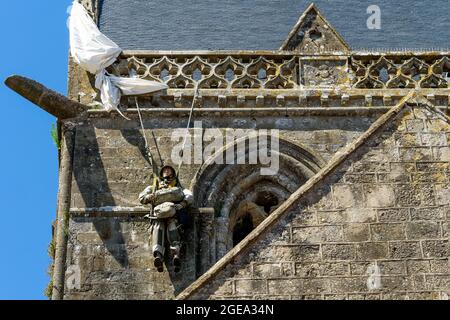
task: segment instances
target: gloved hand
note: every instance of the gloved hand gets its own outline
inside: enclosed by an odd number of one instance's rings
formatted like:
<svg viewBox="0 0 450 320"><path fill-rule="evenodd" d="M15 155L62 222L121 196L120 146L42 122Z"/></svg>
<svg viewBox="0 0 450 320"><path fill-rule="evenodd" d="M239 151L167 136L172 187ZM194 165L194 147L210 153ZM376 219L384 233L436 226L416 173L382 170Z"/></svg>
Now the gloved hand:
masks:
<svg viewBox="0 0 450 320"><path fill-rule="evenodd" d="M155 199L155 194L152 193L152 194L147 195L146 198L147 202L153 202Z"/></svg>

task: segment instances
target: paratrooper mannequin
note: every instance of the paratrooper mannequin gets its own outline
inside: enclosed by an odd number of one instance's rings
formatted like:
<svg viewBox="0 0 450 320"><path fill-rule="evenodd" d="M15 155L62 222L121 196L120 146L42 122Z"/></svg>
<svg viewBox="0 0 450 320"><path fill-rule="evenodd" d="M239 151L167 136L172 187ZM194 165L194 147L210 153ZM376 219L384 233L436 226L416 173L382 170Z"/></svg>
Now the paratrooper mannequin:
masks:
<svg viewBox="0 0 450 320"><path fill-rule="evenodd" d="M188 190L183 190L176 175L175 169L170 166L166 166L161 169L159 177L154 179L153 185L149 186L139 195L139 199L142 204L152 204L151 212L147 217L151 219L152 223L152 247L154 258L154 265L159 272L163 272L163 263L164 259L166 234L170 247L175 272L179 272L181 268L180 249L181 251L181 241L179 229L185 222L188 218L187 208L192 205L193 199L192 193Z"/></svg>

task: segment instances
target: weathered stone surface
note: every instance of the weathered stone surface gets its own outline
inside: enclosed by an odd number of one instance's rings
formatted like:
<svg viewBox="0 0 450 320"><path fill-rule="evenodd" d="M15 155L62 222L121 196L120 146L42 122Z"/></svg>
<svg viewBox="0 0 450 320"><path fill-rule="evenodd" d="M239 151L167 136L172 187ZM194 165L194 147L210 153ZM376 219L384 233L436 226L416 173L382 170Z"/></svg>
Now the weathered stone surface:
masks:
<svg viewBox="0 0 450 320"><path fill-rule="evenodd" d="M447 116L418 95L405 104L411 87L415 87L442 109L448 108L450 92L446 78L449 65L448 54L351 54L347 44L312 5L290 34L283 48L293 51L267 52L154 53L124 52L108 71L123 76L133 69L139 76L167 83L170 89L157 94L122 98L121 107L130 120L99 110L91 110L76 120L76 136L74 156L66 279L65 299L172 299L192 283L195 290L181 297L223 299L438 299L450 292L448 273L450 182L450 130ZM175 275L168 255L164 273L156 273L152 265L149 222L141 218L149 209L141 208L136 195L151 183L151 173L155 170L147 156L135 102L143 108L144 130L155 165L172 162L171 152L181 139L172 139L173 131L186 128L195 86L201 91L195 102L194 118L206 128L216 128L215 135L223 134L228 129L277 129L280 133L280 169L277 176L261 177L258 165L211 165L212 155L201 162L183 166L179 177L184 187L194 189L196 206L215 208L208 214L195 216L183 234L183 271ZM86 109L74 110L84 105L95 106L99 100L93 77L70 60L69 102L59 96L41 94L42 87L23 87L31 100L50 110L61 109L60 117L78 116ZM233 231L248 211L257 230L236 245ZM82 0L95 20L98 14L95 0ZM74 270L79 273L80 286L72 287ZM268 205L264 200L269 192L277 200ZM382 80L382 68L388 70L388 79ZM206 272L204 283L193 282ZM229 252L224 263L214 264ZM317 58L317 52L328 53ZM199 137L207 134L199 129ZM200 81L194 74L200 71Z"/></svg>
<svg viewBox="0 0 450 320"><path fill-rule="evenodd" d="M153 266L153 258L150 241L150 223L142 218L88 218L78 217L71 219L69 226L69 244L67 262L69 270L81 270L81 276L79 287L66 284L65 299L170 299L196 279L195 260L190 257L195 256L194 238L190 231L184 234L183 259L182 275L174 273L169 257L167 255L165 273L158 273Z"/></svg>
<svg viewBox="0 0 450 320"><path fill-rule="evenodd" d="M441 179L431 177L428 185L414 178L398 180L399 174L406 175L418 172L427 172L445 176L449 167L441 162L424 162L422 157L412 157L410 152L393 153L383 150L384 144L389 151L392 146L385 141L404 128L419 135L425 131L431 135L435 132L425 128L425 121L414 121L411 117L424 115L423 108L406 108L379 132L366 140L364 145L354 154L350 155L343 165L338 177L331 174L312 187L317 192L305 193L305 197L291 198L299 204L291 206L289 218L275 228L266 230L260 236L260 240L252 243L247 249L259 261L257 275L258 283L267 278L268 289L266 296L270 297L286 293L292 298L302 299L309 297L324 299L440 299L442 290L449 291L448 260L449 253L448 236L444 231L448 229L446 208L439 204L446 201L446 185L438 184L441 202L430 204L434 198L434 193L429 194L429 187ZM386 155L387 165L368 164L364 160L367 153L374 145L382 146L378 151ZM190 298L215 298L210 284L206 280ZM233 273L226 265L223 270L211 275L217 285L234 278ZM355 179L355 170L386 174L378 183L369 179ZM286 248L274 245L287 227L292 232L291 245ZM282 275L279 262L296 261L294 274ZM317 254L313 254L311 259L303 259L305 252L299 249L307 244L317 245ZM416 149L422 142L417 138L402 143L403 147ZM308 216L308 224L291 226L292 221L297 221L297 216ZM367 285L379 277L380 286L372 288ZM449 131L450 125L441 119L439 131L444 127ZM271 261L268 267L259 267L265 261ZM429 136L426 141L442 143ZM246 260L242 260L242 269L247 264ZM250 290L243 293L253 296ZM332 190L332 198L327 190ZM346 179L347 173L352 178Z"/></svg>
<svg viewBox="0 0 450 320"><path fill-rule="evenodd" d="M379 224L372 224L371 226L372 240L377 241L401 240L406 239L405 228L404 223L381 223Z"/></svg>

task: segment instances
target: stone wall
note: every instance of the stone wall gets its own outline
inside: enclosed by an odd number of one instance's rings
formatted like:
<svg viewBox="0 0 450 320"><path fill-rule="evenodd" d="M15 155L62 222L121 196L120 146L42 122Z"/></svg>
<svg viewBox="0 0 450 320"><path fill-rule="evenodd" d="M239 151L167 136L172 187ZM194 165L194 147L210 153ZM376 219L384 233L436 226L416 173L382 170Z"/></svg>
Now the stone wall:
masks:
<svg viewBox="0 0 450 320"><path fill-rule="evenodd" d="M168 261L164 273L159 274L154 269L150 242L149 222L142 217L144 212L136 197L150 182L151 167L145 157L144 142L137 119L127 121L117 117L99 118L93 116L78 125L76 131L71 202L71 217L69 225L69 239L67 263L65 299L171 299L189 285L216 260L202 262L202 254L208 257L210 252L200 252L200 239L206 235L202 233L202 223L197 220L185 232L183 254L184 258L182 274L174 274ZM281 130L281 138L310 149L325 163L338 150L360 135L379 115L374 113L372 116L350 117L300 117L286 118L258 117L253 119L248 117L195 118L203 122L204 127L231 128L277 128ZM173 145L180 142L170 142L173 129L185 127L186 118L154 118L144 114L146 131L154 157L158 160L157 152L149 128L153 128L163 159L169 162ZM189 187L201 165L183 166L180 177L184 186ZM81 286L75 287L71 283L75 270L81 273ZM205 230L215 222L209 221Z"/></svg>
<svg viewBox="0 0 450 320"><path fill-rule="evenodd" d="M183 258L183 268L181 273L174 273L172 265L167 261L164 273L157 273L153 266L153 257L149 241L150 233L150 225L147 219L132 215L128 217L115 218L101 217L72 217L70 221L67 263L65 299L86 300L98 299L165 300L171 299L178 293L196 279L195 268L195 242L191 232L184 234L185 245L182 250ZM81 282L76 283L78 274Z"/></svg>
<svg viewBox="0 0 450 320"><path fill-rule="evenodd" d="M212 270L208 277L192 286L193 293L186 296L192 299L413 299L448 299L450 292L449 252L450 184L450 126L448 118L428 109L406 107L402 112L368 139L361 147L318 183L297 199L273 226L263 231L256 240L224 262L224 268Z"/></svg>
<svg viewBox="0 0 450 320"><path fill-rule="evenodd" d="M113 206L139 206L137 196L150 182L151 167L145 155L144 141L138 120L128 121L121 119L94 118L77 127L74 162L74 176L72 190L72 208L81 208ZM365 131L378 116L378 113L371 116L357 117L306 117L290 118L260 117L256 118L238 117L211 118L197 117L195 121L202 121L204 128L221 128L222 132L225 128L262 129L280 129L280 138L312 150L317 156L325 161L329 160L334 153ZM167 118L145 119L146 135L156 162L160 163L157 151L149 128L152 128L158 143L162 158L165 162L170 164L172 148L181 141L171 141L172 130L185 128L187 119ZM183 186L189 187L200 165L183 165L180 176Z"/></svg>

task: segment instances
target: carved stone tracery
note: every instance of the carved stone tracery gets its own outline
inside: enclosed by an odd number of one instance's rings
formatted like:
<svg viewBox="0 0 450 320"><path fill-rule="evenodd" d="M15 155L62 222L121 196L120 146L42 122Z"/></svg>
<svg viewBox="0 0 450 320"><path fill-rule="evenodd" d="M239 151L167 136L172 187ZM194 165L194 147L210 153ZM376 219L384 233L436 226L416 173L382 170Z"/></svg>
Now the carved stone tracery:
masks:
<svg viewBox="0 0 450 320"><path fill-rule="evenodd" d="M147 58L142 58L135 56L119 60L115 65L110 68L115 75L128 76L132 68L140 78L163 82L173 89L193 89L197 83L200 89L254 89L258 88L277 89L294 89L298 87L297 73L298 61L294 56L278 56L274 57L262 56L228 56L220 57L212 55L188 55L181 57L166 56Z"/></svg>
<svg viewBox="0 0 450 320"><path fill-rule="evenodd" d="M312 87L316 86L321 87L343 86L356 89L386 89L419 88L449 88L450 70L450 60L449 56L422 57L414 54L396 55L383 54L359 56L355 54L346 59L308 57L307 61L302 55L289 55L283 54L271 56L226 55L219 56L212 53L177 56L164 55L149 57L135 55L122 57L108 70L114 74L122 76L129 76L133 69L140 78L166 83L172 89L194 89L197 83L200 89L233 89L298 90L301 86Z"/></svg>
<svg viewBox="0 0 450 320"><path fill-rule="evenodd" d="M424 88L448 88L448 73L450 70L449 58L446 56L442 57L416 57L411 55L397 56L391 56L387 55L368 57L359 57L355 56L351 58L351 66L356 77L353 87L361 89L403 88L413 88L417 87Z"/></svg>

